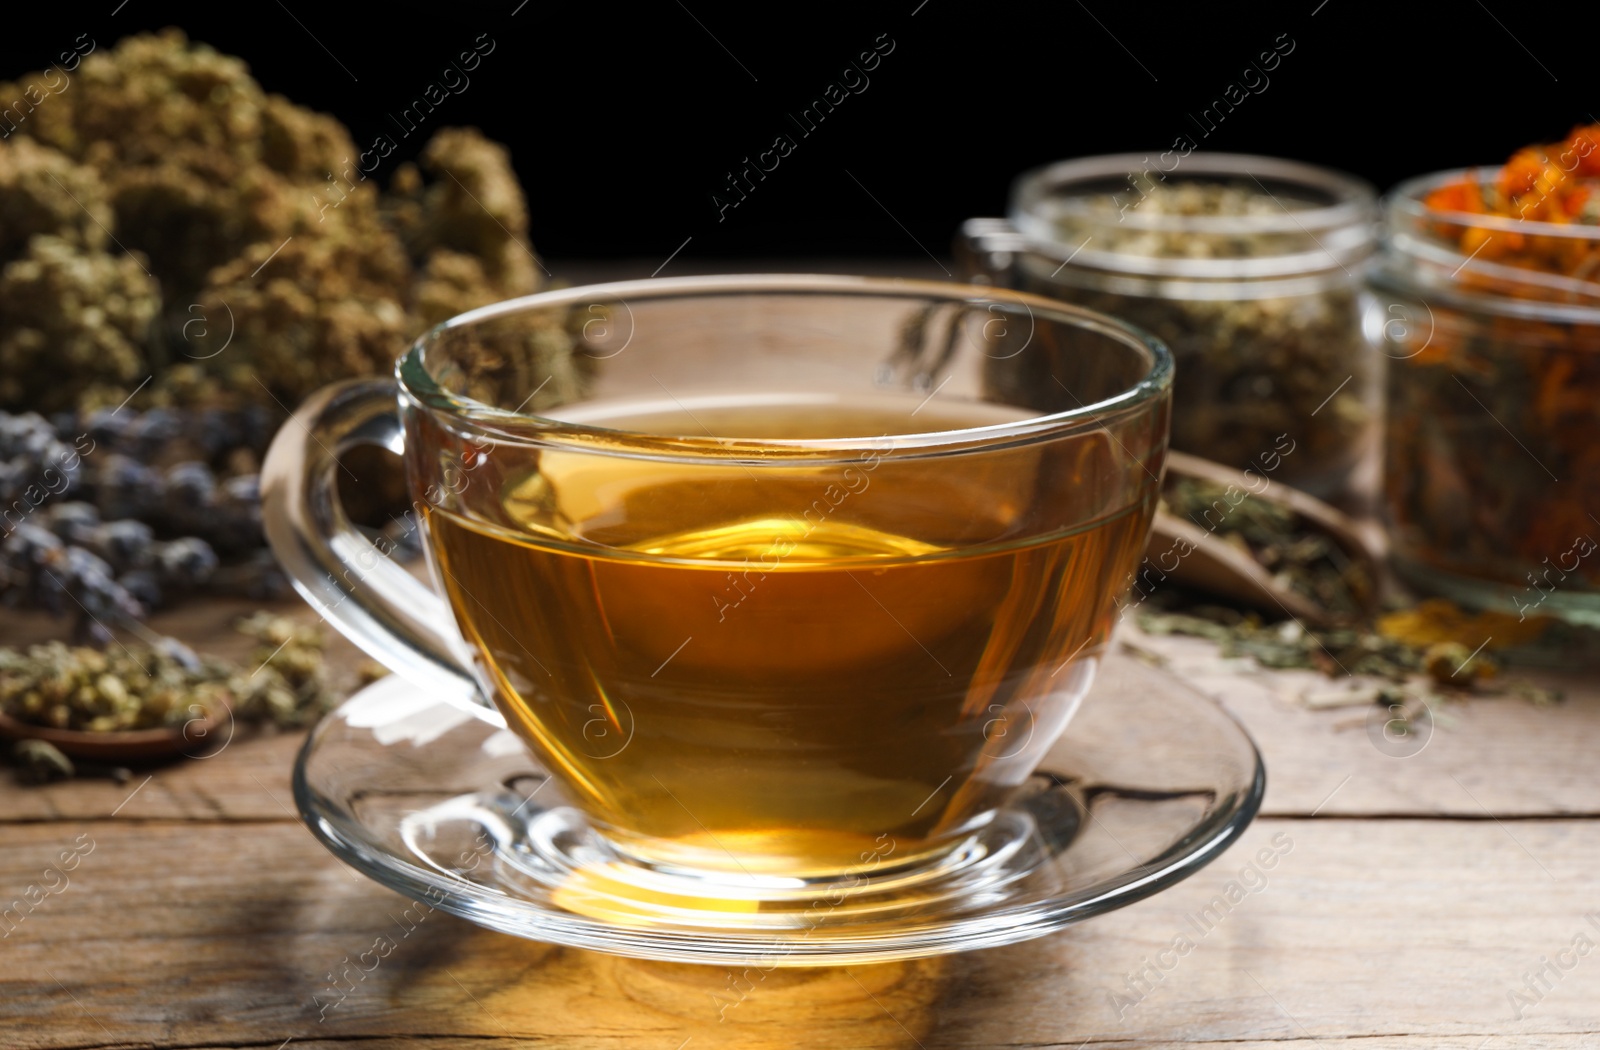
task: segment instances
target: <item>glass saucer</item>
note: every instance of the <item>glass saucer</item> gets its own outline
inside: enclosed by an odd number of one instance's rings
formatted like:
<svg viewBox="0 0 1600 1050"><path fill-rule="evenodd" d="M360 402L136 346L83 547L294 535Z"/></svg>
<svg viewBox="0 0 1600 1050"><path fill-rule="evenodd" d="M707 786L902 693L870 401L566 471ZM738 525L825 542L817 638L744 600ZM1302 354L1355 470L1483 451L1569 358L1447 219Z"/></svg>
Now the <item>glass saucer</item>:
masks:
<svg viewBox="0 0 1600 1050"><path fill-rule="evenodd" d="M761 876L719 884L717 898L704 897L704 879L686 879L620 855L591 831L538 762L492 710L449 703L395 676L359 691L312 730L297 760L293 788L302 819L335 855L384 885L492 929L548 942L646 959L763 967L881 962L1001 945L1042 935L1157 893L1214 860L1254 818L1265 788L1265 771L1251 738L1224 710L1164 672L1114 656L1060 740L998 815L936 863L821 883Z"/></svg>

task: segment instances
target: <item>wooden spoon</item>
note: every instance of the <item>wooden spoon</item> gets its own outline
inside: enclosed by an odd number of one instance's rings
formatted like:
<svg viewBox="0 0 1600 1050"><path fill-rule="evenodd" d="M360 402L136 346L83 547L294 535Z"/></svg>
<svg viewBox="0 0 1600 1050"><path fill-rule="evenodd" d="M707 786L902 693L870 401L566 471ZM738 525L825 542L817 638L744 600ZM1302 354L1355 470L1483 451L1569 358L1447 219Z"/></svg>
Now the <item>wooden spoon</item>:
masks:
<svg viewBox="0 0 1600 1050"><path fill-rule="evenodd" d="M1331 615L1307 597L1275 582L1269 572L1252 557L1196 523L1163 512L1156 514L1146 552L1150 564L1178 583L1250 605L1270 613L1284 613L1311 626L1329 625ZM1167 460L1167 478L1193 478L1236 490L1243 498L1265 500L1295 513L1301 527L1327 534L1353 563L1361 565L1375 585L1366 598L1366 613L1377 613L1376 583L1380 578L1380 561L1365 542L1353 520L1331 506L1296 489L1192 455L1170 451ZM1171 568L1166 567L1178 540L1193 548Z"/></svg>
<svg viewBox="0 0 1600 1050"><path fill-rule="evenodd" d="M182 726L132 730L93 731L54 728L30 724L0 712L0 736L14 740L37 739L52 744L70 758L106 763L155 761L208 750L220 720L214 717L193 720Z"/></svg>

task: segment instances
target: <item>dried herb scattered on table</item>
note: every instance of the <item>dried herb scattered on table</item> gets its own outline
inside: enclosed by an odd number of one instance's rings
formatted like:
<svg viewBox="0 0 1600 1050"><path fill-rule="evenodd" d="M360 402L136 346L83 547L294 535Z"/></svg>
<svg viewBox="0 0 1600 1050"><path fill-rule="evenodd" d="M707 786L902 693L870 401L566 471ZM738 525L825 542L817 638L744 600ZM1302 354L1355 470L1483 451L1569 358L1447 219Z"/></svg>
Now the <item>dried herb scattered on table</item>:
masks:
<svg viewBox="0 0 1600 1050"><path fill-rule="evenodd" d="M1434 598L1423 601L1413 606L1389 612L1378 619L1376 626L1385 635L1419 648L1446 643L1462 643L1474 648L1483 642L1488 648L1502 649L1528 645L1538 641L1552 627L1552 621L1545 617L1519 618L1513 615L1494 611L1470 612L1461 609L1447 600Z"/></svg>
<svg viewBox="0 0 1600 1050"><path fill-rule="evenodd" d="M12 759L17 768L17 776L20 783L37 784L73 777L77 772L77 767L70 758L53 745L43 740L25 739L16 741L12 748Z"/></svg>
<svg viewBox="0 0 1600 1050"><path fill-rule="evenodd" d="M1445 600L1435 598L1367 621L1364 611L1377 584L1358 563L1349 560L1329 535L1303 524L1293 510L1267 500L1245 499L1214 524L1213 535L1235 546L1274 574L1276 581L1315 601L1336 616L1337 626L1312 628L1290 619L1272 622L1176 587L1155 590L1136 622L1152 635L1183 634L1218 642L1221 656L1250 658L1265 668L1318 670L1332 676L1374 676L1403 682L1421 675L1442 686L1464 689L1499 672L1496 663L1484 650L1526 645L1539 639L1551 624L1547 617L1524 620L1497 612L1467 613ZM1198 478L1169 478L1162 495L1167 512L1192 521L1218 504L1225 487Z"/></svg>
<svg viewBox="0 0 1600 1050"><path fill-rule="evenodd" d="M1318 670L1330 675L1371 675L1400 680L1425 670L1424 651L1369 629L1346 627L1320 629L1308 628L1292 620L1266 624L1257 616L1228 608L1201 604L1185 612L1153 610L1141 612L1137 620L1142 630L1154 635L1181 634L1202 637L1218 642L1223 657L1247 657L1266 668Z"/></svg>

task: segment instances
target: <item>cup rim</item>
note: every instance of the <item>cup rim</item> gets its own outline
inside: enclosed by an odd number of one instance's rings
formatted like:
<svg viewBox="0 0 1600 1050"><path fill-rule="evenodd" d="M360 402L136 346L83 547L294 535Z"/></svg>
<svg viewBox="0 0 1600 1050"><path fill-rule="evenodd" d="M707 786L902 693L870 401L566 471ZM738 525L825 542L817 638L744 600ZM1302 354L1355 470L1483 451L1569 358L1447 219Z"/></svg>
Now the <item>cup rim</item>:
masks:
<svg viewBox="0 0 1600 1050"><path fill-rule="evenodd" d="M1162 340L1131 324L1093 310L1028 293L982 285L910 279L807 274L726 274L610 282L543 291L470 310L440 323L418 337L397 360L394 373L402 396L418 407L510 444L562 445L656 458L752 458L745 465L851 454L882 454L882 442L892 439L896 453L938 454L1047 440L1131 414L1171 389L1174 362ZM1108 398L1072 409L986 426L891 435L817 439L780 439L666 435L604 427L525 412L514 412L442 389L424 363L427 349L449 331L531 310L580 304L604 297L617 300L752 295L762 294L852 296L1016 304L1035 318L1043 316L1106 335L1147 356L1148 368L1138 380Z"/></svg>

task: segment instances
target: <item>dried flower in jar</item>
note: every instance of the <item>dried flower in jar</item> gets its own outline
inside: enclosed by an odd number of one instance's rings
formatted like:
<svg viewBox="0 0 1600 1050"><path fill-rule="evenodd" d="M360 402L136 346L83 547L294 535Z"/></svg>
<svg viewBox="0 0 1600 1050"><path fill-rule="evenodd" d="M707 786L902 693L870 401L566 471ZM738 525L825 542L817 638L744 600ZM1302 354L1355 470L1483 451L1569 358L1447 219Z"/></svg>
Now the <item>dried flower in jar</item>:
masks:
<svg viewBox="0 0 1600 1050"><path fill-rule="evenodd" d="M1428 209L1441 213L1463 213L1559 224L1600 224L1600 193L1592 180L1600 176L1600 124L1575 128L1566 140L1555 144L1530 146L1517 151L1488 183L1480 180L1475 172L1433 189L1423 200ZM1499 231L1473 225L1453 226L1446 222L1439 227L1470 257L1580 278L1600 278L1600 247L1591 243L1531 235L1511 230Z"/></svg>
<svg viewBox="0 0 1600 1050"><path fill-rule="evenodd" d="M1453 595L1471 588L1474 602L1511 611L1518 623L1549 614L1600 624L1600 426L1600 125L1576 128L1563 142L1521 149L1500 169L1419 181L1420 189L1397 191L1391 211L1396 257L1375 276L1376 287L1403 300L1390 310L1410 309L1415 317L1386 330L1391 352L1385 474L1386 502L1400 569L1422 587Z"/></svg>
<svg viewBox="0 0 1600 1050"><path fill-rule="evenodd" d="M1273 194L1251 183L1190 180L1149 184L1133 211L1138 222L1118 223L1128 205L1111 194L1086 199L1084 211L1062 218L1060 236L1071 243L1085 242L1100 254L1155 260L1213 260L1223 267L1303 253L1328 268L1332 276L1283 280L1163 280L1147 289L1107 282L1070 291L1072 300L1141 326L1164 341L1172 350L1176 364L1171 447L1240 468L1265 451L1291 444L1296 449L1280 476L1291 484L1322 493L1337 491L1365 447L1375 417L1367 396L1371 369L1353 270L1338 265L1301 232L1269 228L1254 231L1250 220L1310 209L1310 202ZM1203 230L1181 220L1239 218L1239 224L1210 224Z"/></svg>

